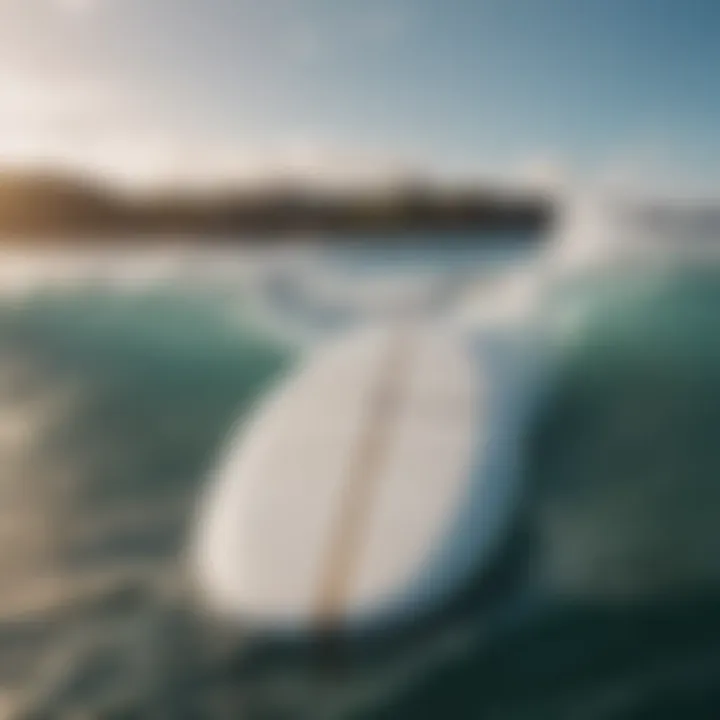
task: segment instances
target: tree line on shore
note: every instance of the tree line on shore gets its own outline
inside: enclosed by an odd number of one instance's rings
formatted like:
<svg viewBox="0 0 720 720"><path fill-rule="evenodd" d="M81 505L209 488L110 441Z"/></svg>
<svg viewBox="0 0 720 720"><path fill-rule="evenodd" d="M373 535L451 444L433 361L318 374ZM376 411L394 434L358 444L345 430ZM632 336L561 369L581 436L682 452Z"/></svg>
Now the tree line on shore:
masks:
<svg viewBox="0 0 720 720"><path fill-rule="evenodd" d="M264 187L226 188L203 192L183 191L128 193L90 179L57 173L6 173L0 173L0 233L7 238L86 236L99 240L106 236L124 235L142 237L171 234L193 236L252 238L294 237L311 233L348 235L381 233L398 235L421 232L538 231L546 226L553 214L552 202L541 194L513 193L487 187L445 187L419 182L408 182L391 187L350 191L322 191L297 184L278 184Z"/></svg>

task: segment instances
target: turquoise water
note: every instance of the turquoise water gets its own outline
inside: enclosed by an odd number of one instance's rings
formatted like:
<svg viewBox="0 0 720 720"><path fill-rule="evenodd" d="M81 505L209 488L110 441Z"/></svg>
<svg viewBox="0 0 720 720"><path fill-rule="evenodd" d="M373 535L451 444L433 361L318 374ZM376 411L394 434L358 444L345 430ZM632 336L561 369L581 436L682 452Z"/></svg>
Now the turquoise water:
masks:
<svg viewBox="0 0 720 720"><path fill-rule="evenodd" d="M550 335L559 369L528 440L527 500L514 534L494 568L420 628L327 658L312 649L252 645L198 614L182 558L200 488L233 424L304 349L243 311L247 295L239 286L167 280L127 291L95 283L56 289L41 284L4 302L0 314L0 534L0 713L19 718L603 718L716 717L720 690L720 331L720 275L710 267L618 272L584 284L563 301L578 311L571 327ZM498 260L479 254L443 265L486 272ZM398 264L419 273L416 252ZM356 252L331 262L358 266ZM366 260L366 267L388 267L383 258Z"/></svg>

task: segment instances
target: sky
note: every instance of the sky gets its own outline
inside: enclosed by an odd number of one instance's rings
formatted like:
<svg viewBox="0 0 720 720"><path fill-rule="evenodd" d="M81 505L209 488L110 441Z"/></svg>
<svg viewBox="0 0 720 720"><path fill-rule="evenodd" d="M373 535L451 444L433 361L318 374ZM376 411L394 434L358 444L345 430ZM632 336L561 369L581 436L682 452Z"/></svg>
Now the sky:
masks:
<svg viewBox="0 0 720 720"><path fill-rule="evenodd" d="M720 2L716 0L0 0L0 165L54 165L101 173L128 184L236 181L288 176L336 182L371 181L421 172L443 179L493 179L505 182L551 184L564 177L614 171L720 186Z"/></svg>

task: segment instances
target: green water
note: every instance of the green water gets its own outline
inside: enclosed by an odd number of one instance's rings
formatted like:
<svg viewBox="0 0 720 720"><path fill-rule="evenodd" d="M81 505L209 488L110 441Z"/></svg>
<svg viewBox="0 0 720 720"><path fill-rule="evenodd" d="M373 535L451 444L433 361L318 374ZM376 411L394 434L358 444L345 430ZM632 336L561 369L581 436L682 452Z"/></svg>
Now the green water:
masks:
<svg viewBox="0 0 720 720"><path fill-rule="evenodd" d="M692 270L611 277L585 288L571 301L586 309L556 341L559 369L528 441L527 501L513 538L496 567L445 610L402 637L381 639L371 649L334 658L335 668L306 649L252 646L196 613L182 558L200 489L232 425L296 358L296 350L240 324L207 298L166 290L133 295L96 291L35 294L27 302L6 303L0 315L0 486L0 705L17 718L536 718L717 718L720 681L720 278L714 270Z"/></svg>
<svg viewBox="0 0 720 720"><path fill-rule="evenodd" d="M587 314L562 344L561 369L534 434L530 480L533 496L528 516L528 551L532 556L530 585L536 588L534 606L515 621L508 619L490 642L478 643L465 656L406 693L404 701L365 717L634 718L716 717L720 692L720 365L720 277L715 269L608 278L596 287L586 288Z"/></svg>

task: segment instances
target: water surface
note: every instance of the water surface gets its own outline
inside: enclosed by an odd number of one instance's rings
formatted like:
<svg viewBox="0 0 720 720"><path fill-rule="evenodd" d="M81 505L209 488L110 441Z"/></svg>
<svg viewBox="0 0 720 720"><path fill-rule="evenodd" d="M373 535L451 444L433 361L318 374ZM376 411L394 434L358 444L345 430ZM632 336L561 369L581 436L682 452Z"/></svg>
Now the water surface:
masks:
<svg viewBox="0 0 720 720"><path fill-rule="evenodd" d="M254 718L605 718L714 717L720 683L719 526L720 428L720 278L713 269L637 270L584 283L561 302L574 310L573 321L553 336L560 370L529 437L528 500L510 542L492 572L479 578L453 605L402 639L382 640L362 653L348 653L335 671L298 649L253 647L197 613L182 561L199 494L230 429L271 383L296 362L309 344L376 309L377 286L394 274L413 287L452 272L488 278L528 259L499 249L418 248L401 251L302 253L266 274L257 258L210 251L189 258L156 252L58 265L37 257L23 258L15 289L6 288L0 316L0 711L10 718ZM257 297L277 283L278 274L295 282L283 289L307 307L279 323ZM357 277L331 322L319 310L351 276ZM300 273L323 279L325 291L314 295Z"/></svg>

